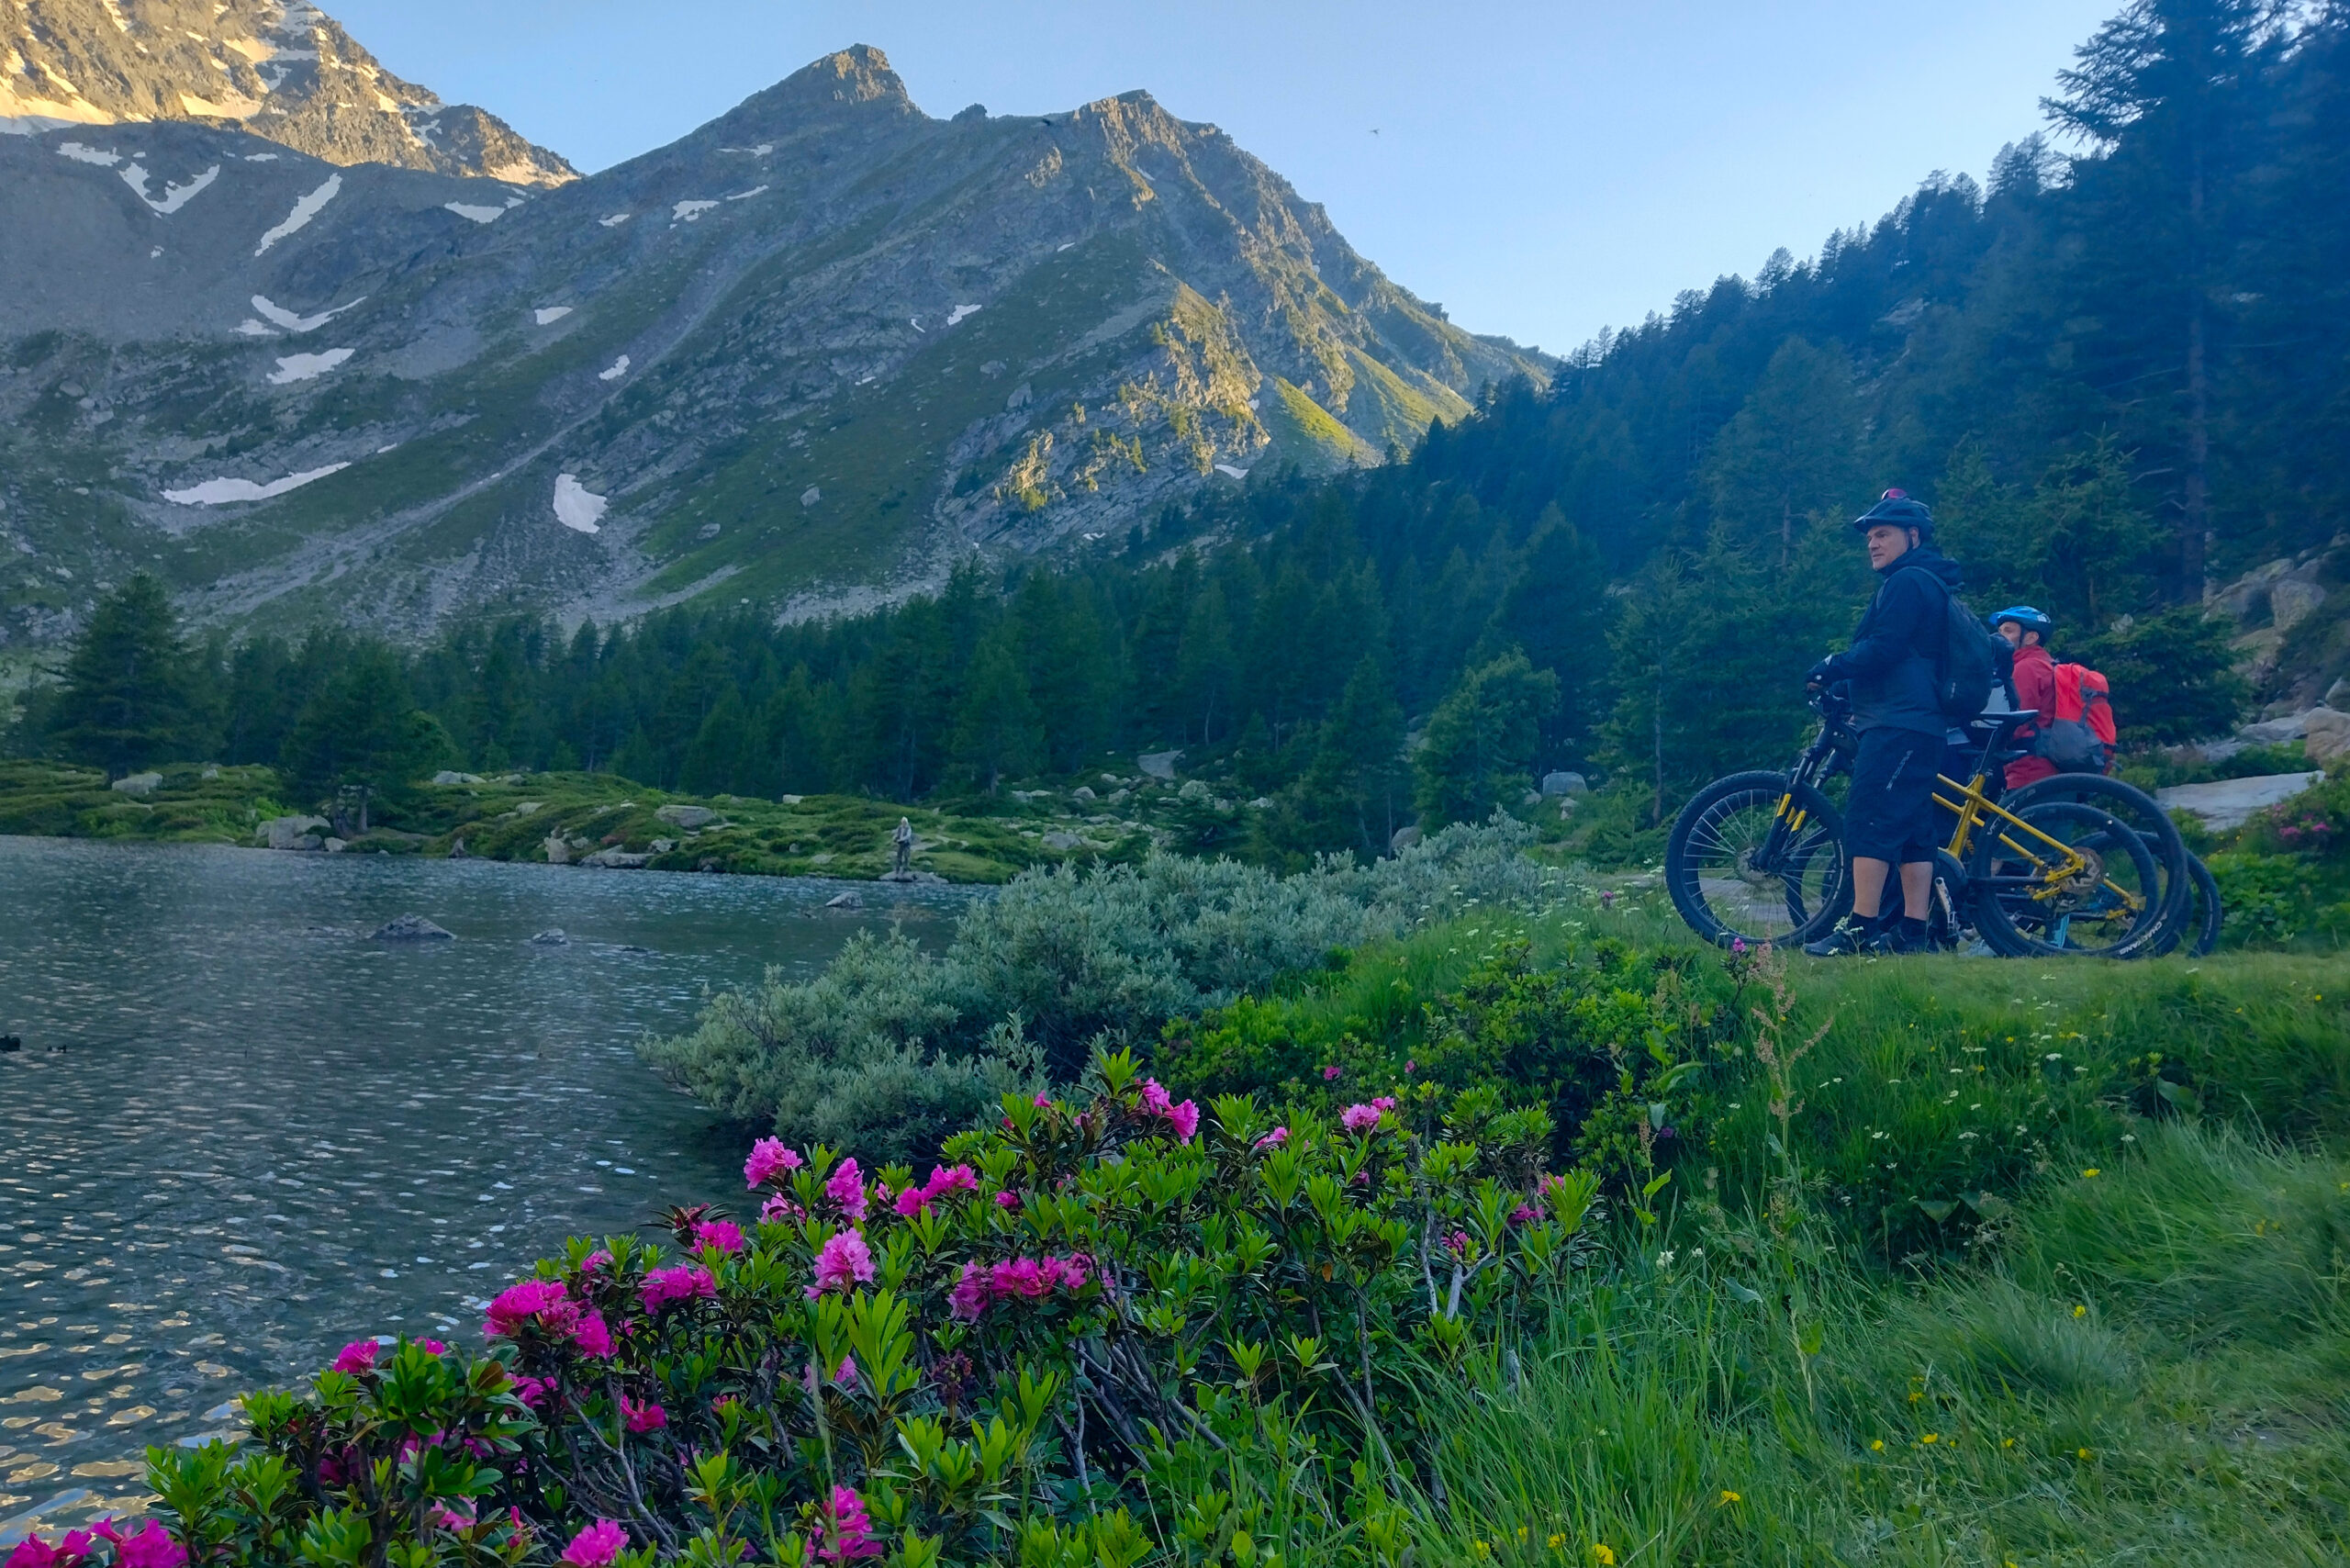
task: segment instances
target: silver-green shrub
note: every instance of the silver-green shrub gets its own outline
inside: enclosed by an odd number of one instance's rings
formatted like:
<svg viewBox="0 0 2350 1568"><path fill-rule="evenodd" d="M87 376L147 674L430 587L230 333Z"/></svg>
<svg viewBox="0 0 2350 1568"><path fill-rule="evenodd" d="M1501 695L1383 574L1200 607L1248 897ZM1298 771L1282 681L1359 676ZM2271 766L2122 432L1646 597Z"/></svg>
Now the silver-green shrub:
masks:
<svg viewBox="0 0 2350 1568"><path fill-rule="evenodd" d="M1571 891L1567 876L1524 856L1532 830L1500 815L1484 825L1454 825L1393 857L1363 868L1338 857L1290 877L1232 862L1154 854L1136 866L1031 870L965 913L944 954L927 953L904 935L858 935L816 980L793 984L772 970L760 987L716 995L689 1034L645 1041L643 1055L668 1078L719 1110L797 1140L856 1146L888 1159L916 1159L993 1104L1006 1089L1072 1080L1096 1040L1147 1040L1169 1019L1216 1006L1324 963L1330 954L1472 906L1536 910Z"/></svg>

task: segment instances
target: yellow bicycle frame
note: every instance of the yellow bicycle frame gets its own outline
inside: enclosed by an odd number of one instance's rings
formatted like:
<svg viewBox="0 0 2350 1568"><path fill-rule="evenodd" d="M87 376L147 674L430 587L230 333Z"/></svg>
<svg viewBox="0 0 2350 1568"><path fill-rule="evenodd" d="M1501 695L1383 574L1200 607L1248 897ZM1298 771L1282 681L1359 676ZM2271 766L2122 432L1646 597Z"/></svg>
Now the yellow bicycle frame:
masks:
<svg viewBox="0 0 2350 1568"><path fill-rule="evenodd" d="M1938 773L1937 785L1957 792L1959 799L1952 801L1937 790L1935 801L1958 819L1945 850L1963 866L1978 825L1987 827L1994 817L2059 852L2054 863L2006 831L1998 829L1998 844L2035 868L2031 895L2036 902L2050 901L2089 868L2078 850L2020 818L1986 796L1981 788L1985 775L1978 774L1965 785ZM2105 879L2105 885L2134 917L2145 907L2143 897Z"/></svg>

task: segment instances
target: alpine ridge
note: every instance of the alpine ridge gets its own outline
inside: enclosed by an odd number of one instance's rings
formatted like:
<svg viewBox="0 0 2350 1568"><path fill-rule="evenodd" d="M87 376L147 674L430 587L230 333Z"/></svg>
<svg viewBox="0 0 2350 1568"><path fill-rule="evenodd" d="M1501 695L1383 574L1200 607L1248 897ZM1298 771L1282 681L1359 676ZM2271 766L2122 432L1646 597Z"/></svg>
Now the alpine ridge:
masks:
<svg viewBox="0 0 2350 1568"><path fill-rule="evenodd" d="M820 60L665 149L555 187L367 162L344 167L264 144L227 122L61 127L0 143L0 563L1 636L46 643L67 633L98 584L141 565L164 574L190 610L217 622L359 623L405 637L487 609L608 618L707 595L800 616L884 601L935 582L969 554L1093 549L1202 486L1246 483L1252 472L1364 464L1468 411L1482 386L1546 364L1505 341L1472 336L1384 276L1276 174L1214 126L1181 120L1140 91L1046 117L925 116L879 51L860 46Z"/></svg>
<svg viewBox="0 0 2350 1568"><path fill-rule="evenodd" d="M559 185L577 176L564 158L527 141L498 118L472 106L443 104L432 92L388 73L332 18L305 0L6 0L0 4L0 132L169 119L229 126L338 164L372 162L541 185Z"/></svg>

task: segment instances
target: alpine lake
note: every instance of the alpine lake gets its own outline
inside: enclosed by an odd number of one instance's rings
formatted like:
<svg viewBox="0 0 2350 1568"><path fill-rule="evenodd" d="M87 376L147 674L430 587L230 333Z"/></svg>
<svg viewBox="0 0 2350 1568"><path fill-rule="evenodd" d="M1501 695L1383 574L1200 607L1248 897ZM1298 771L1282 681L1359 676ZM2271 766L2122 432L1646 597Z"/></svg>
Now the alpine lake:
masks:
<svg viewBox="0 0 2350 1568"><path fill-rule="evenodd" d="M644 1230L673 1203L738 1204L747 1135L663 1083L635 1055L640 1037L689 1028L709 990L757 981L767 968L811 978L857 929L901 927L937 948L973 893L957 888L566 868L488 862L0 837L0 1033L22 1043L0 1057L0 1549L26 1533L143 1506L143 1449L235 1434L241 1392L299 1380L353 1338L403 1334L478 1344L485 1300L571 1236ZM454 939L377 941L371 933L409 913L444 927ZM826 907L851 890L860 907Z"/></svg>

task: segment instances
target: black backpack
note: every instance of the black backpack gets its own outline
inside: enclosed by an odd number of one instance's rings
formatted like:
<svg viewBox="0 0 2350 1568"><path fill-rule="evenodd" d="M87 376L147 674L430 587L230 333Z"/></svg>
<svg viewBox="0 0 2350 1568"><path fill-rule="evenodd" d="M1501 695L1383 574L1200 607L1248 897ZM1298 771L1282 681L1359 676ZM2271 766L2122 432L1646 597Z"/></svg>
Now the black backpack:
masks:
<svg viewBox="0 0 2350 1568"><path fill-rule="evenodd" d="M1938 708L1948 723L1962 726L1980 716L1988 706L1993 688L2005 686L2011 680L2013 651L2004 637L1987 630L1957 596L1929 573L1925 575L1944 591L1945 615L1942 655L1935 664L1935 692Z"/></svg>

